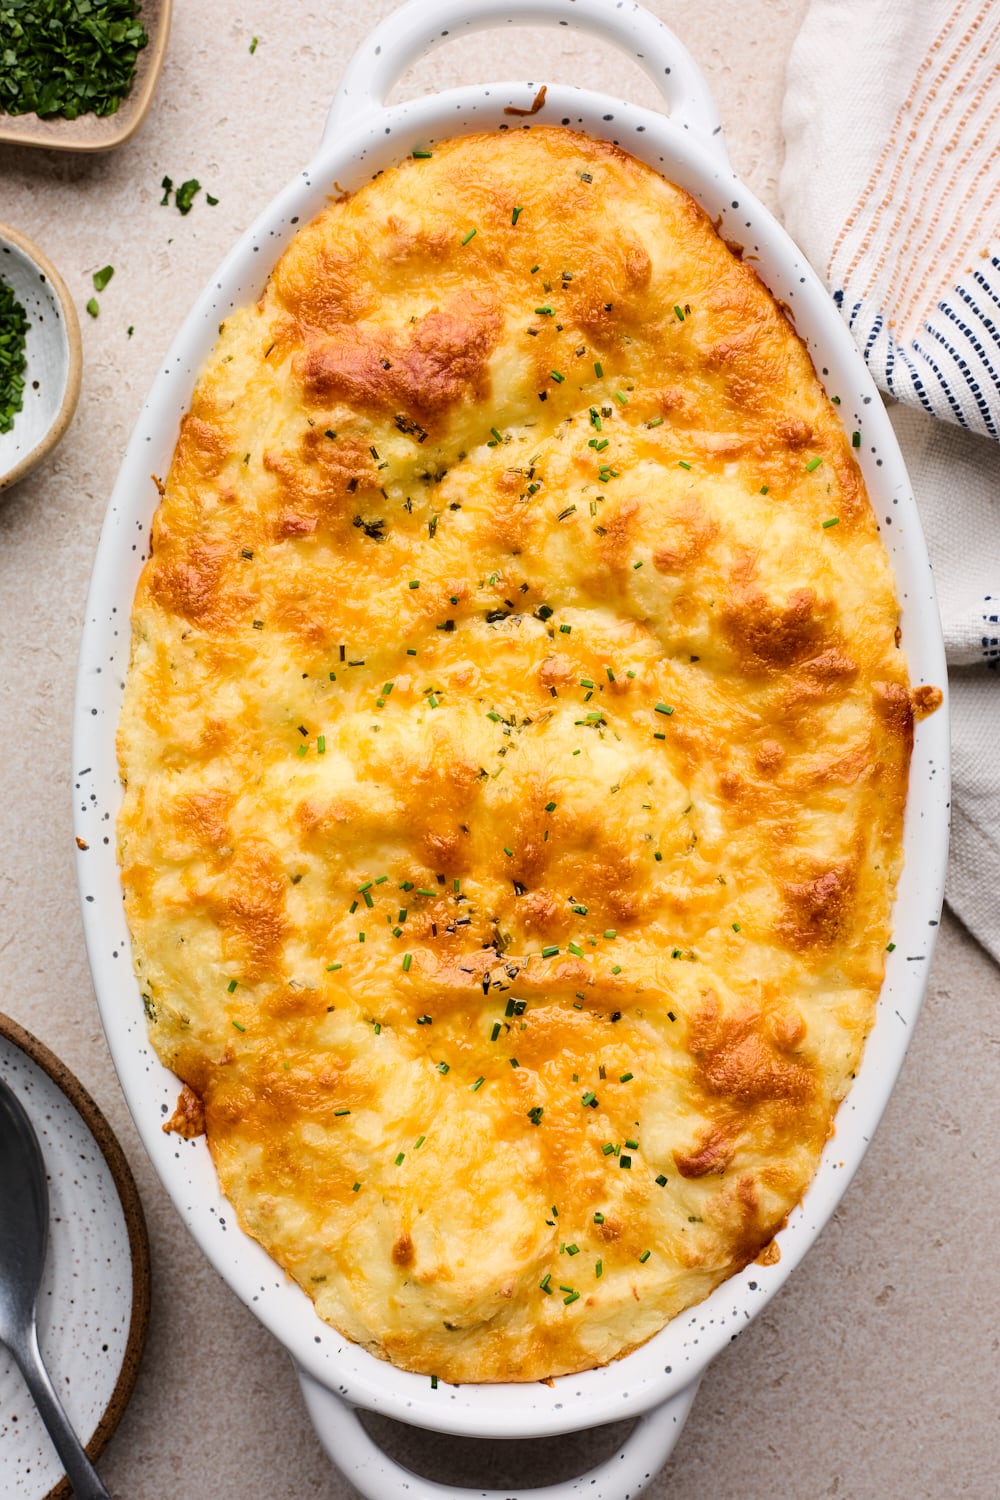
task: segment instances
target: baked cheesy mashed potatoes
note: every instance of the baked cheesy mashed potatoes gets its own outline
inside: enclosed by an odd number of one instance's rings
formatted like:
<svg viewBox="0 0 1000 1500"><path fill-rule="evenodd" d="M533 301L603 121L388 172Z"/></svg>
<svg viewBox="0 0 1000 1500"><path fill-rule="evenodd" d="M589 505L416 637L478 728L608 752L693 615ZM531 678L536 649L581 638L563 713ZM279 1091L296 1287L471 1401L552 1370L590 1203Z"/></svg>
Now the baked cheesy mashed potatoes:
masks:
<svg viewBox="0 0 1000 1500"><path fill-rule="evenodd" d="M294 237L257 302L227 318L184 418L134 605L133 652L120 731L120 856L135 962L157 1052L186 1085L171 1127L206 1137L239 1221L314 1300L320 1315L377 1356L452 1381L530 1380L599 1365L635 1347L765 1249L810 1180L873 1019L887 945L914 715L887 562L849 442L786 315L689 196L616 147L561 128L517 128L438 143L332 204Z"/></svg>

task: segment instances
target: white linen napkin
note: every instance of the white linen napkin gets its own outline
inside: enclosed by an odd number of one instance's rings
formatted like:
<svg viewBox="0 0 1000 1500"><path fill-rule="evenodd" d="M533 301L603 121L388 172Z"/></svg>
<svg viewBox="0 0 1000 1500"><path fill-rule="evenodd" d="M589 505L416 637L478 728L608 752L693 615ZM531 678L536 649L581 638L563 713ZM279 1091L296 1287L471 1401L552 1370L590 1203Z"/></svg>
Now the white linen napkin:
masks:
<svg viewBox="0 0 1000 1500"><path fill-rule="evenodd" d="M783 118L786 152L779 189L786 226L825 280L887 398L920 510L939 594L952 694L953 824L946 899L968 928L1000 962L1000 50L1000 3L979 0L812 0L790 56Z"/></svg>

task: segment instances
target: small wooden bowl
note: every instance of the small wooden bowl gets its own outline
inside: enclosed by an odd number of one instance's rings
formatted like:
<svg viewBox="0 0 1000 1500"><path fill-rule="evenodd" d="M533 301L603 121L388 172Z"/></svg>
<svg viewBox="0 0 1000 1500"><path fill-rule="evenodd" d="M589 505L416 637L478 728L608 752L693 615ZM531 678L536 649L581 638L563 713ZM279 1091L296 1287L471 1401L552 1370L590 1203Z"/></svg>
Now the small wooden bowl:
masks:
<svg viewBox="0 0 1000 1500"><path fill-rule="evenodd" d="M0 223L0 277L12 286L15 296L25 310L30 325L26 337L27 364L23 404L10 432L0 433L0 491L18 481L56 445L68 426L79 396L82 363L80 331L75 308L62 278L38 248L13 229Z"/></svg>
<svg viewBox="0 0 1000 1500"><path fill-rule="evenodd" d="M135 77L130 92L114 114L101 117L85 113L74 120L59 118L43 119L35 114L11 115L0 113L0 142L62 150L96 152L110 149L123 143L139 128L149 108L164 58L169 31L172 0L142 0L139 17L148 36L147 46L138 54Z"/></svg>

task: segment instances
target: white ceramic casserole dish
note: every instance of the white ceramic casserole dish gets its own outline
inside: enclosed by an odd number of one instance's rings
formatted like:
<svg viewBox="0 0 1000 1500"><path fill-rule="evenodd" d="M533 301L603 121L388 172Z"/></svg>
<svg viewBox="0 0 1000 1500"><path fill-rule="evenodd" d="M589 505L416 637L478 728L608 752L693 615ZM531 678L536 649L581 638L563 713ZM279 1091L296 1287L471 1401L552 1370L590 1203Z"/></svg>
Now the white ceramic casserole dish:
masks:
<svg viewBox="0 0 1000 1500"><path fill-rule="evenodd" d="M373 1497L474 1495L416 1479L380 1453L357 1418L358 1407L436 1431L480 1437L529 1438L585 1429L625 1418L639 1418L622 1451L577 1481L527 1492L545 1500L578 1494L622 1500L643 1490L675 1443L705 1366L773 1296L832 1214L863 1156L898 1072L919 1008L940 912L946 857L949 796L947 706L917 725L905 827L905 864L895 907L894 948L861 1068L813 1184L779 1236L780 1261L751 1265L626 1358L600 1369L545 1384L450 1387L381 1363L319 1320L309 1299L239 1227L221 1191L203 1138L189 1142L161 1131L180 1086L153 1054L132 966L112 830L120 799L114 742L129 651L129 612L158 496L149 473L165 474L196 376L228 311L255 298L287 241L339 188L353 190L415 149L464 132L562 124L614 141L690 192L751 261L793 320L849 430L863 435L858 456L893 568L912 683L945 686L945 664L931 576L909 482L884 408L861 358L826 291L787 236L731 172L706 84L678 40L648 12L624 0L414 0L373 31L344 73L316 156L239 241L200 296L169 352L145 403L116 482L96 559L81 650L73 754L79 885L90 961L106 1035L136 1124L159 1175L193 1234L225 1280L287 1348L298 1365L309 1409L328 1450L363 1495ZM634 56L665 95L665 115L571 86L549 85L544 107L534 116L514 120L504 108L528 109L539 82L471 86L386 108L384 98L408 65L445 38L488 26L520 23L580 26Z"/></svg>

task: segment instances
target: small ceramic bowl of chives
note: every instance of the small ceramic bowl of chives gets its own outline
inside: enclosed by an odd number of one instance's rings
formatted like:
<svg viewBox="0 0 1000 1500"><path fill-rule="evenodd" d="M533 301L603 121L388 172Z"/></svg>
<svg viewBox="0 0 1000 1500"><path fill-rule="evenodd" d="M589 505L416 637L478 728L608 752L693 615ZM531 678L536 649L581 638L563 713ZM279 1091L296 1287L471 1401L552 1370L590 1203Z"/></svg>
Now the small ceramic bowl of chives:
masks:
<svg viewBox="0 0 1000 1500"><path fill-rule="evenodd" d="M0 491L20 480L55 447L70 423L79 395L81 376L81 337L75 309L62 278L41 251L17 231L0 223Z"/></svg>

